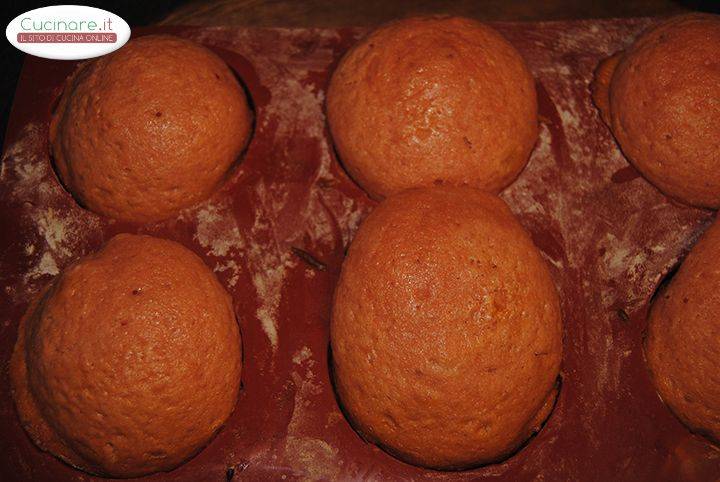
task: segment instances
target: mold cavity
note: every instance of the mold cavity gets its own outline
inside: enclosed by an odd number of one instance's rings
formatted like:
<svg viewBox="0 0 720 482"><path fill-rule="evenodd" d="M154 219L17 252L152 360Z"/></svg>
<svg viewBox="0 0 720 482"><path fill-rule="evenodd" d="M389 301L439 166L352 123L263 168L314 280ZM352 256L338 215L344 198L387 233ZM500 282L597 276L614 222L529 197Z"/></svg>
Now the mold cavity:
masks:
<svg viewBox="0 0 720 482"><path fill-rule="evenodd" d="M678 262L670 268L660 281L657 286L653 294L650 299L649 304L650 308L658 296L666 296L665 293L670 283L677 273L682 263Z"/></svg>
<svg viewBox="0 0 720 482"><path fill-rule="evenodd" d="M226 64L240 86L246 97L248 107L251 117L251 123L249 135L246 144L241 151L235 161L226 174L225 179L229 179L237 170L238 166L242 163L246 156L248 150L253 141L256 133L258 116L256 106L253 97L249 88L241 76L230 63L226 61ZM219 74L215 73L216 77L219 79Z"/></svg>

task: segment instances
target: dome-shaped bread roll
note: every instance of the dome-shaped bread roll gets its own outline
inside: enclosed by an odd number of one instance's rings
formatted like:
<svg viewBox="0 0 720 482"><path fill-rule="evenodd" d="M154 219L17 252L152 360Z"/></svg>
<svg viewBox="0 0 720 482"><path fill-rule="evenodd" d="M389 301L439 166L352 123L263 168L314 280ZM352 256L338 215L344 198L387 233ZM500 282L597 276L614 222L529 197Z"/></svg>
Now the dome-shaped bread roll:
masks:
<svg viewBox="0 0 720 482"><path fill-rule="evenodd" d="M230 297L196 254L173 242L145 236L117 235L99 252L84 258L64 270L22 320L10 368L13 393L23 426L39 447L88 472L115 477L134 477L173 469L203 448L226 421L235 405L239 389L242 362L240 336Z"/></svg>
<svg viewBox="0 0 720 482"><path fill-rule="evenodd" d="M58 174L66 187L84 207L106 216L132 222L148 222L162 220L210 196L226 177L248 142L252 126L252 116L245 93L233 73L219 57L207 49L191 41L166 35L152 35L133 40L114 53L83 63L68 80L50 126L50 143Z"/></svg>
<svg viewBox="0 0 720 482"><path fill-rule="evenodd" d="M645 349L647 362L660 397L678 417L693 431L703 434L716 443L720 443L720 336L720 232L720 226L716 222L701 238L691 251L667 286L659 291L651 308Z"/></svg>
<svg viewBox="0 0 720 482"><path fill-rule="evenodd" d="M467 185L496 193L515 180L526 164L538 134L537 103L534 81L524 61L516 49L495 30L478 22L463 18L430 17L405 19L387 24L370 33L346 54L333 74L327 96L327 111L330 130L341 161L352 177L371 197L379 199L407 188L438 184Z"/></svg>
<svg viewBox="0 0 720 482"><path fill-rule="evenodd" d="M539 428L553 408L562 349L561 318L558 296L546 264L529 237L502 200L493 195L462 187L440 187L409 190L386 199L365 219L349 249L336 290L331 325L332 366L338 398L353 426L367 439L405 461L436 469L461 469L497 461L509 456Z"/></svg>
<svg viewBox="0 0 720 482"><path fill-rule="evenodd" d="M720 16L701 14L691 14L670 19L644 33L624 52L613 56L600 66L595 82L594 93L595 101L623 151L633 165L653 184L667 195L684 203L703 207L720 208L720 92Z"/></svg>

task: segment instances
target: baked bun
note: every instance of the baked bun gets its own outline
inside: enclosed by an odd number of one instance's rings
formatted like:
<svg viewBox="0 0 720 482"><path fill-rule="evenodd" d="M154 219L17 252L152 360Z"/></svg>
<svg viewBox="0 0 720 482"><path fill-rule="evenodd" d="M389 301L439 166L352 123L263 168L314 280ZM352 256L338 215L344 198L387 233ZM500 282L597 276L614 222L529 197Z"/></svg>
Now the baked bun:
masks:
<svg viewBox="0 0 720 482"><path fill-rule="evenodd" d="M252 125L252 115L244 92L233 73L222 60L206 48L187 40L165 35L152 35L133 40L116 52L82 64L68 80L50 125L50 141L57 171L66 188L87 208L105 216L133 222L149 222L164 219L208 197L228 174L248 142Z"/></svg>
<svg viewBox="0 0 720 482"><path fill-rule="evenodd" d="M534 81L523 59L511 44L493 29L470 19L432 17L407 19L390 23L373 31L346 54L333 74L327 97L327 112L330 130L338 153L348 172L371 197L379 199L407 188L438 184L467 185L496 193L512 182L525 166L538 134L537 102Z"/></svg>
<svg viewBox="0 0 720 482"><path fill-rule="evenodd" d="M84 258L63 271L23 318L11 363L12 388L22 424L37 445L74 466L95 474L116 477L133 477L172 469L202 449L225 422L236 404L241 374L241 340L230 297L198 256L175 242L145 236L117 235L99 252Z"/></svg>
<svg viewBox="0 0 720 482"><path fill-rule="evenodd" d="M436 469L462 469L500 460L510 455L540 427L554 406L562 348L561 319L558 295L545 263L530 238L500 198L467 187L442 187L409 190L384 200L364 221L349 249L336 290L331 325L332 366L338 398L352 424L363 437L409 463Z"/></svg>
<svg viewBox="0 0 720 482"><path fill-rule="evenodd" d="M716 222L703 236L692 250L668 285L658 293L651 308L645 349L647 362L660 397L684 424L693 431L703 434L716 443L720 443L720 341L720 289L720 226Z"/></svg>
<svg viewBox="0 0 720 482"><path fill-rule="evenodd" d="M720 61L720 16L701 14L691 14L673 18L644 33L627 51L612 58L599 67L594 88L594 97L622 150L635 167L653 184L667 195L684 203L703 207L720 208Z"/></svg>

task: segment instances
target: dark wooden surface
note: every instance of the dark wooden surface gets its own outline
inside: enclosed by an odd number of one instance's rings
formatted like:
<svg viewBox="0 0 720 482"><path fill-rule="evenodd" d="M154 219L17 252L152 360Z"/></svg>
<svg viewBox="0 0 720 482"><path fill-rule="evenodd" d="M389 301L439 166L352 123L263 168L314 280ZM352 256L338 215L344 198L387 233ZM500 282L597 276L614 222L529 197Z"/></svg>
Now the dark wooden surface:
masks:
<svg viewBox="0 0 720 482"><path fill-rule="evenodd" d="M313 0L305 1L279 0L194 0L175 9L161 23L179 25L236 25L241 26L312 27L372 26L399 17L422 14L445 14L460 15L490 21L526 21L671 15L691 9L702 8L702 2L682 2L670 0L603 0L599 1L545 0L524 1L520 0L458 0Z"/></svg>

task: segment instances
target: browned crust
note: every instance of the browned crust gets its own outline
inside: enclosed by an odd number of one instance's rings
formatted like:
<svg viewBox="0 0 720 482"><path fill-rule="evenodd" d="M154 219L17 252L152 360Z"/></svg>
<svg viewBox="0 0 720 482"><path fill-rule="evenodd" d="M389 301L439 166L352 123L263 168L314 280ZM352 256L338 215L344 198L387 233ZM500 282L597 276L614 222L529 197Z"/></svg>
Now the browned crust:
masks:
<svg viewBox="0 0 720 482"><path fill-rule="evenodd" d="M590 85L592 98L601 115L602 120L610 127L611 126L610 103L610 88L612 77L619 62L624 52L621 51L603 60L598 66L595 72L594 78Z"/></svg>
<svg viewBox="0 0 720 482"><path fill-rule="evenodd" d="M648 330L645 346L646 359L655 385L661 398L678 418L693 431L703 435L716 444L720 443L720 356L720 294L717 288L720 283L720 225L716 222L699 240L666 288L658 293L649 313Z"/></svg>
<svg viewBox="0 0 720 482"><path fill-rule="evenodd" d="M49 134L51 150L61 182L83 206L101 215L132 222L152 222L165 219L210 196L225 179L249 142L254 119L245 94L231 69L216 54L192 41L168 35L150 35L133 40L116 52L84 63L67 79L63 93L52 116Z"/></svg>
<svg viewBox="0 0 720 482"><path fill-rule="evenodd" d="M336 290L331 327L333 371L338 397L354 427L366 438L406 462L437 469L462 469L502 460L514 452L540 427L554 406L562 347L559 299L547 268L527 234L500 198L474 189L445 186L410 190L386 199L366 218L349 249Z"/></svg>
<svg viewBox="0 0 720 482"><path fill-rule="evenodd" d="M526 165L538 135L537 99L534 80L520 53L494 29L471 19L456 17L415 17L386 24L373 31L346 53L332 76L327 95L327 116L333 141L343 164L353 178L372 198L380 199L408 188L441 184L466 185L496 193L514 181Z"/></svg>
<svg viewBox="0 0 720 482"><path fill-rule="evenodd" d="M156 238L121 234L109 241L102 250L71 265L32 302L20 323L10 366L11 387L21 423L37 446L75 467L94 474L124 478L135 477L173 469L200 451L214 436L233 410L239 389L242 364L242 348L231 299L199 257L177 243ZM88 290L99 297L88 298L82 291L86 282L99 288ZM184 297L173 302L167 289L182 292ZM201 288L183 289L182 283L193 283ZM96 326L88 331L88 321ZM190 296L198 296L197 303Z"/></svg>
<svg viewBox="0 0 720 482"><path fill-rule="evenodd" d="M706 14L689 14L669 19L644 32L619 58L610 58L599 67L593 89L593 99L600 110L603 120L608 123L623 153L644 177L666 195L685 204L716 209L720 206L720 106L716 100L720 87L720 17Z"/></svg>

